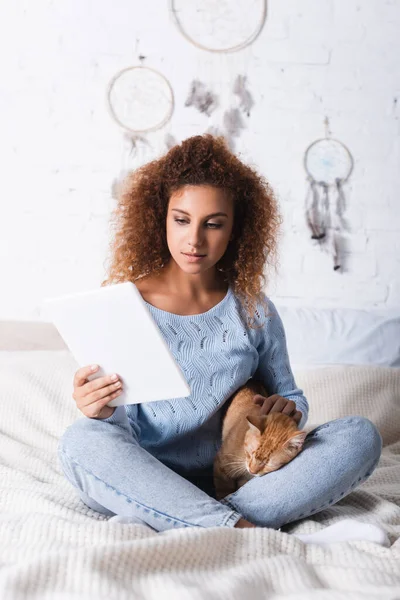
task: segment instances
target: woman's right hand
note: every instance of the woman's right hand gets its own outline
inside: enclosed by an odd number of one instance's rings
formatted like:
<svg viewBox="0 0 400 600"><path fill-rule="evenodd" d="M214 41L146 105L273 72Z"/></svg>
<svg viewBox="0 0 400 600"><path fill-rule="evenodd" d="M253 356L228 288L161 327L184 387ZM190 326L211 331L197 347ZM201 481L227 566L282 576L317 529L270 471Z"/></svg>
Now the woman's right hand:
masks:
<svg viewBox="0 0 400 600"><path fill-rule="evenodd" d="M76 371L73 382L74 388L72 396L76 403L77 407L86 417L100 419L105 419L110 417L114 412L116 407L112 407L106 406L108 402L120 395L122 391L122 383L119 378L115 374L116 379L113 379L113 375L108 375L103 377L99 377L91 381L87 380L88 376L94 373L98 370L98 365L94 371L91 366L86 366L81 368Z"/></svg>

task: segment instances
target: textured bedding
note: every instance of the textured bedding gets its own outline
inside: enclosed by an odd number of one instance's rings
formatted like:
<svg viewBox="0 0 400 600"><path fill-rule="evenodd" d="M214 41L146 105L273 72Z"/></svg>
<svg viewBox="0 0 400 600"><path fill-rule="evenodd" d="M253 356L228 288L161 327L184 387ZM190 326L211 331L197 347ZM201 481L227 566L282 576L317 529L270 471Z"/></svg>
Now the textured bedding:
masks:
<svg viewBox="0 0 400 600"><path fill-rule="evenodd" d="M400 599L400 369L380 366L331 366L294 371L297 384L304 390L310 405L308 428L339 417L356 414L368 417L377 425L383 438L384 446L380 463L369 480L335 505L307 519L288 525L279 531L260 528L244 530L227 528L183 529L158 533L142 525L108 522L108 518L86 507L62 473L56 453L58 440L68 425L81 416L72 398L72 380L77 364L68 350L48 351L0 351L0 599L117 599L216 599L341 598ZM391 548L360 541L336 543L326 547L304 544L289 532L311 533L347 517L383 526L391 540Z"/></svg>

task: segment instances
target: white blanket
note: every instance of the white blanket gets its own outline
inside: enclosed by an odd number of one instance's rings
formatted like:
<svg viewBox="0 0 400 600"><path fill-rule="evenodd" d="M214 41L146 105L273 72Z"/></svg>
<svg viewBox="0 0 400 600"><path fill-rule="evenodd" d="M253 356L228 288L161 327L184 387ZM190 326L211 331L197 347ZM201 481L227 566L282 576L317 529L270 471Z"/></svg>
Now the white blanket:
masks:
<svg viewBox="0 0 400 600"><path fill-rule="evenodd" d="M296 382L304 391L310 403L309 424L317 424L349 414L365 415L377 425L383 437L384 447L380 463L369 480L335 505L318 514L277 531L261 528L243 530L227 528L195 529L188 528L158 533L145 526L108 522L108 518L87 508L78 498L74 489L63 476L56 453L57 443L65 428L77 418L83 418L72 398L72 377L78 365L67 350L55 351L0 351L0 600L134 599L220 599L339 598L400 599L400 368L367 366L335 366L295 372ZM387 548L368 542L337 543L327 547L304 544L289 532L310 533L346 517L383 525L393 544Z"/></svg>

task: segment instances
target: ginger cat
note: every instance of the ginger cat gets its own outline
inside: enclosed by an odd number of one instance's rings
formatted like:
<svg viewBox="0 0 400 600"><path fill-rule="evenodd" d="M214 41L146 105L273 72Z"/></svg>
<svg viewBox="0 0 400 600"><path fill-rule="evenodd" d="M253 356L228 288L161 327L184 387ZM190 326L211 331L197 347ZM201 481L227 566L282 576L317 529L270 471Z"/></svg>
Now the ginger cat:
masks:
<svg viewBox="0 0 400 600"><path fill-rule="evenodd" d="M261 382L251 379L233 395L222 422L222 444L214 460L214 483L216 494L216 499L220 500L236 490L254 477L263 475L278 469L292 460L302 450L307 431L299 431L296 423L290 416L277 412L266 415L260 415L260 406L254 403L253 399L256 393L266 397L268 393Z"/></svg>

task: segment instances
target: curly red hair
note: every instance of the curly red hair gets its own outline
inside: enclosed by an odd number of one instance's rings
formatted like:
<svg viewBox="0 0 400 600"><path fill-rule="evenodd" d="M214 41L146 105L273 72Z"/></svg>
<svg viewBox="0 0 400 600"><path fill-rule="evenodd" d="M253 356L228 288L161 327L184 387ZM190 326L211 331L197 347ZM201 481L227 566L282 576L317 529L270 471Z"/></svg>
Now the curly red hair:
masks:
<svg viewBox="0 0 400 600"><path fill-rule="evenodd" d="M173 192L186 185L210 185L226 190L233 201L234 213L233 238L224 255L216 265L235 293L247 307L250 317L249 324L251 328L255 323L254 314L259 315L256 303L260 301L266 306L262 296L262 289L266 285L265 266L277 268L277 234L282 221L275 195L266 179L241 161L229 150L223 137L215 137L210 134L192 136L172 148L160 158L152 161L129 173L122 183L118 196L117 205L112 214L111 224L115 226L115 236L110 244L111 260L108 277L102 282L101 286L128 281L134 281L143 276L159 272L170 257L166 236L166 221L169 199Z"/></svg>

